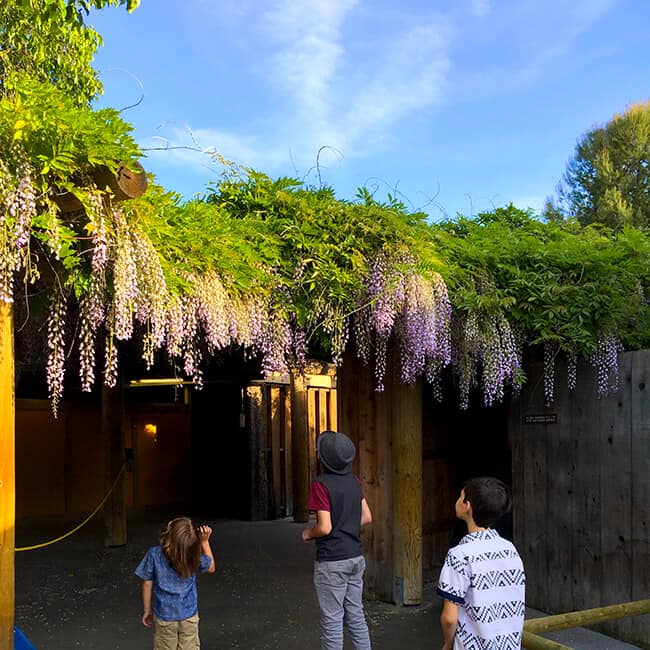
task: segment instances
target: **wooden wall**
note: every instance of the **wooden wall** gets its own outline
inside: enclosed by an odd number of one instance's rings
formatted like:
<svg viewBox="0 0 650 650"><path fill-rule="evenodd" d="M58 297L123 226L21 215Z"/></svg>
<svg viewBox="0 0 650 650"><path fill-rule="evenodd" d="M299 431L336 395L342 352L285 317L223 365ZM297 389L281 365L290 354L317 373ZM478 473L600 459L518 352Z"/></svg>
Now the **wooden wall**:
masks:
<svg viewBox="0 0 650 650"><path fill-rule="evenodd" d="M514 519L515 541L522 554L527 574L527 604L551 614L649 598L650 589L650 350L620 355L620 388L618 393L599 400L596 396L595 371L586 364L578 367L577 388L572 393L567 389L565 367L559 368L556 375L554 404L544 408L542 367L539 363L527 369L529 380L512 412ZM628 641L648 644L650 640L650 615L607 624L607 630ZM546 415L557 422L533 423L530 416Z"/></svg>
<svg viewBox="0 0 650 650"><path fill-rule="evenodd" d="M339 401L339 429L354 440L358 450L354 470L362 481L366 497L373 513L373 523L362 532L367 564L365 584L367 592L377 598L402 605L420 603L422 596L422 390L419 383L412 387L404 386L394 374L395 364L389 362L384 392L377 394L372 370L364 365L352 354L347 354L338 375Z"/></svg>
<svg viewBox="0 0 650 650"><path fill-rule="evenodd" d="M101 433L101 411L98 404L87 404L70 400L62 405L57 419L53 418L49 400L17 400L16 407L16 518L91 512L104 497L104 449ZM189 500L191 465L190 457L189 410L185 406L148 404L131 408L125 429L126 445L134 449L135 461L133 473L126 473L126 506L140 506L175 503ZM145 431L144 424L155 424L158 430L155 437Z"/></svg>

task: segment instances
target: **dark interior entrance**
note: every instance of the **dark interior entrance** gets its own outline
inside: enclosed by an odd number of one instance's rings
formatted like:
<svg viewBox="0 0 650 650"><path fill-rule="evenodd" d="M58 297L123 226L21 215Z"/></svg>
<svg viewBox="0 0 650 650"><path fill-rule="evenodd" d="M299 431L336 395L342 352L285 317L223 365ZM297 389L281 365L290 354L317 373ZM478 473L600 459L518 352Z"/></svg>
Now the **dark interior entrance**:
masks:
<svg viewBox="0 0 650 650"><path fill-rule="evenodd" d="M441 564L449 547L456 544L466 532L463 524L455 518L454 505L464 481L472 477L493 476L512 486L512 455L508 429L509 406L503 405L488 408L483 406L477 394L467 410L463 411L458 408L455 401L448 399L441 404L435 401L430 390L425 384L423 402L423 555L425 569L437 570ZM496 527L503 536L512 539L512 515L507 515Z"/></svg>

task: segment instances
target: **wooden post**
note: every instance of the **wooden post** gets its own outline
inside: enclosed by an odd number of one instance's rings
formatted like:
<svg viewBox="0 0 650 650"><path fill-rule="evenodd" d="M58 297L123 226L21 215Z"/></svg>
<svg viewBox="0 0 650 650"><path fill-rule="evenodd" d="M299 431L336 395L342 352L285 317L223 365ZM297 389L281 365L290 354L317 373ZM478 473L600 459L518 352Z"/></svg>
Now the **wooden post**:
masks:
<svg viewBox="0 0 650 650"><path fill-rule="evenodd" d="M124 409L124 395L120 377L118 374L118 384L113 388L102 387L102 429L104 441L105 457L105 491L108 492L122 468L125 460L125 436L123 423ZM105 542L105 547L123 546L127 542L125 478L123 473L104 506Z"/></svg>
<svg viewBox="0 0 650 650"><path fill-rule="evenodd" d="M398 376L398 363L394 362L393 369L392 454L393 466L393 506L392 510L394 525L393 536L393 567L394 571L393 600L397 605L416 605L422 603L422 387L419 381L413 386L403 385Z"/></svg>
<svg viewBox="0 0 650 650"><path fill-rule="evenodd" d="M15 544L15 419L14 378L13 316L12 305L4 302L0 301L0 648L13 648L15 589L14 554Z"/></svg>
<svg viewBox="0 0 650 650"><path fill-rule="evenodd" d="M310 463L309 452L309 426L308 417L307 388L305 375L298 371L292 371L290 377L291 405L292 465L294 510L293 514L294 522L307 522L309 518L308 506L309 474Z"/></svg>

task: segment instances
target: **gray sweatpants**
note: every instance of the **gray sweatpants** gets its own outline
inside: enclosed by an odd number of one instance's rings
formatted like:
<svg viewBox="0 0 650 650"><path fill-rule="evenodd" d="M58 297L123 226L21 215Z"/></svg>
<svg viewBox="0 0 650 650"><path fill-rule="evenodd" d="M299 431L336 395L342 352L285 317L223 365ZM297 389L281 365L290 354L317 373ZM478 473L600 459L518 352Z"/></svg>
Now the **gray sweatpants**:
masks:
<svg viewBox="0 0 650 650"><path fill-rule="evenodd" d="M316 561L314 569L314 582L321 612L321 650L343 650L343 626L347 627L355 650L371 650L370 638L362 604L363 576L365 569L365 559L361 556L343 560L323 562Z"/></svg>

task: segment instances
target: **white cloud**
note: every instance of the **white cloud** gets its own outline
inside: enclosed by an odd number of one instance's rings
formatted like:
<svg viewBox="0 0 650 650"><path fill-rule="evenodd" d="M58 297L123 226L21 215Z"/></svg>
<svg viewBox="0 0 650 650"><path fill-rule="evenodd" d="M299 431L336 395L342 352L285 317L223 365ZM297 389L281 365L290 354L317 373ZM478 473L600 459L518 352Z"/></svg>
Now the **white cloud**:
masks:
<svg viewBox="0 0 650 650"><path fill-rule="evenodd" d="M357 0L313 0L309 2L297 2L290 0L282 0L264 15L266 29L270 39L278 48L272 62L272 73L277 83L281 84L289 94L294 96L299 113L312 119L326 120L331 86L341 58L345 52L342 42L341 28L347 16L357 3Z"/></svg>
<svg viewBox="0 0 650 650"><path fill-rule="evenodd" d="M450 102L483 100L531 85L556 68L584 32L606 13L615 0L578 0L567 5L563 0L549 0L542 6L535 0L521 0L505 10L489 0L472 0L446 13L421 13L410 3L390 8L364 0L268 0L263 5L249 0L225 0L220 14L210 0L192 0L212 26L226 27L257 57L250 97L260 105L255 124L263 124L264 132L249 123L232 132L198 126L172 130L166 135L173 146L186 146L212 149L237 162L274 173L295 164L302 172L314 163L320 147L333 147L348 157L364 156L390 140L393 127L422 112ZM169 160L205 167L205 154L177 148L163 153ZM466 19L471 15L488 18L480 25Z"/></svg>
<svg viewBox="0 0 650 650"><path fill-rule="evenodd" d="M488 14L490 10L490 0L471 0L471 11L474 16L482 17Z"/></svg>
<svg viewBox="0 0 650 650"><path fill-rule="evenodd" d="M383 57L377 62L377 75L353 97L351 109L346 116L346 135L353 141L360 140L367 132L383 128L414 112L441 102L449 64L446 48L448 44L444 29L437 25L424 25L415 28L398 38L385 49Z"/></svg>

